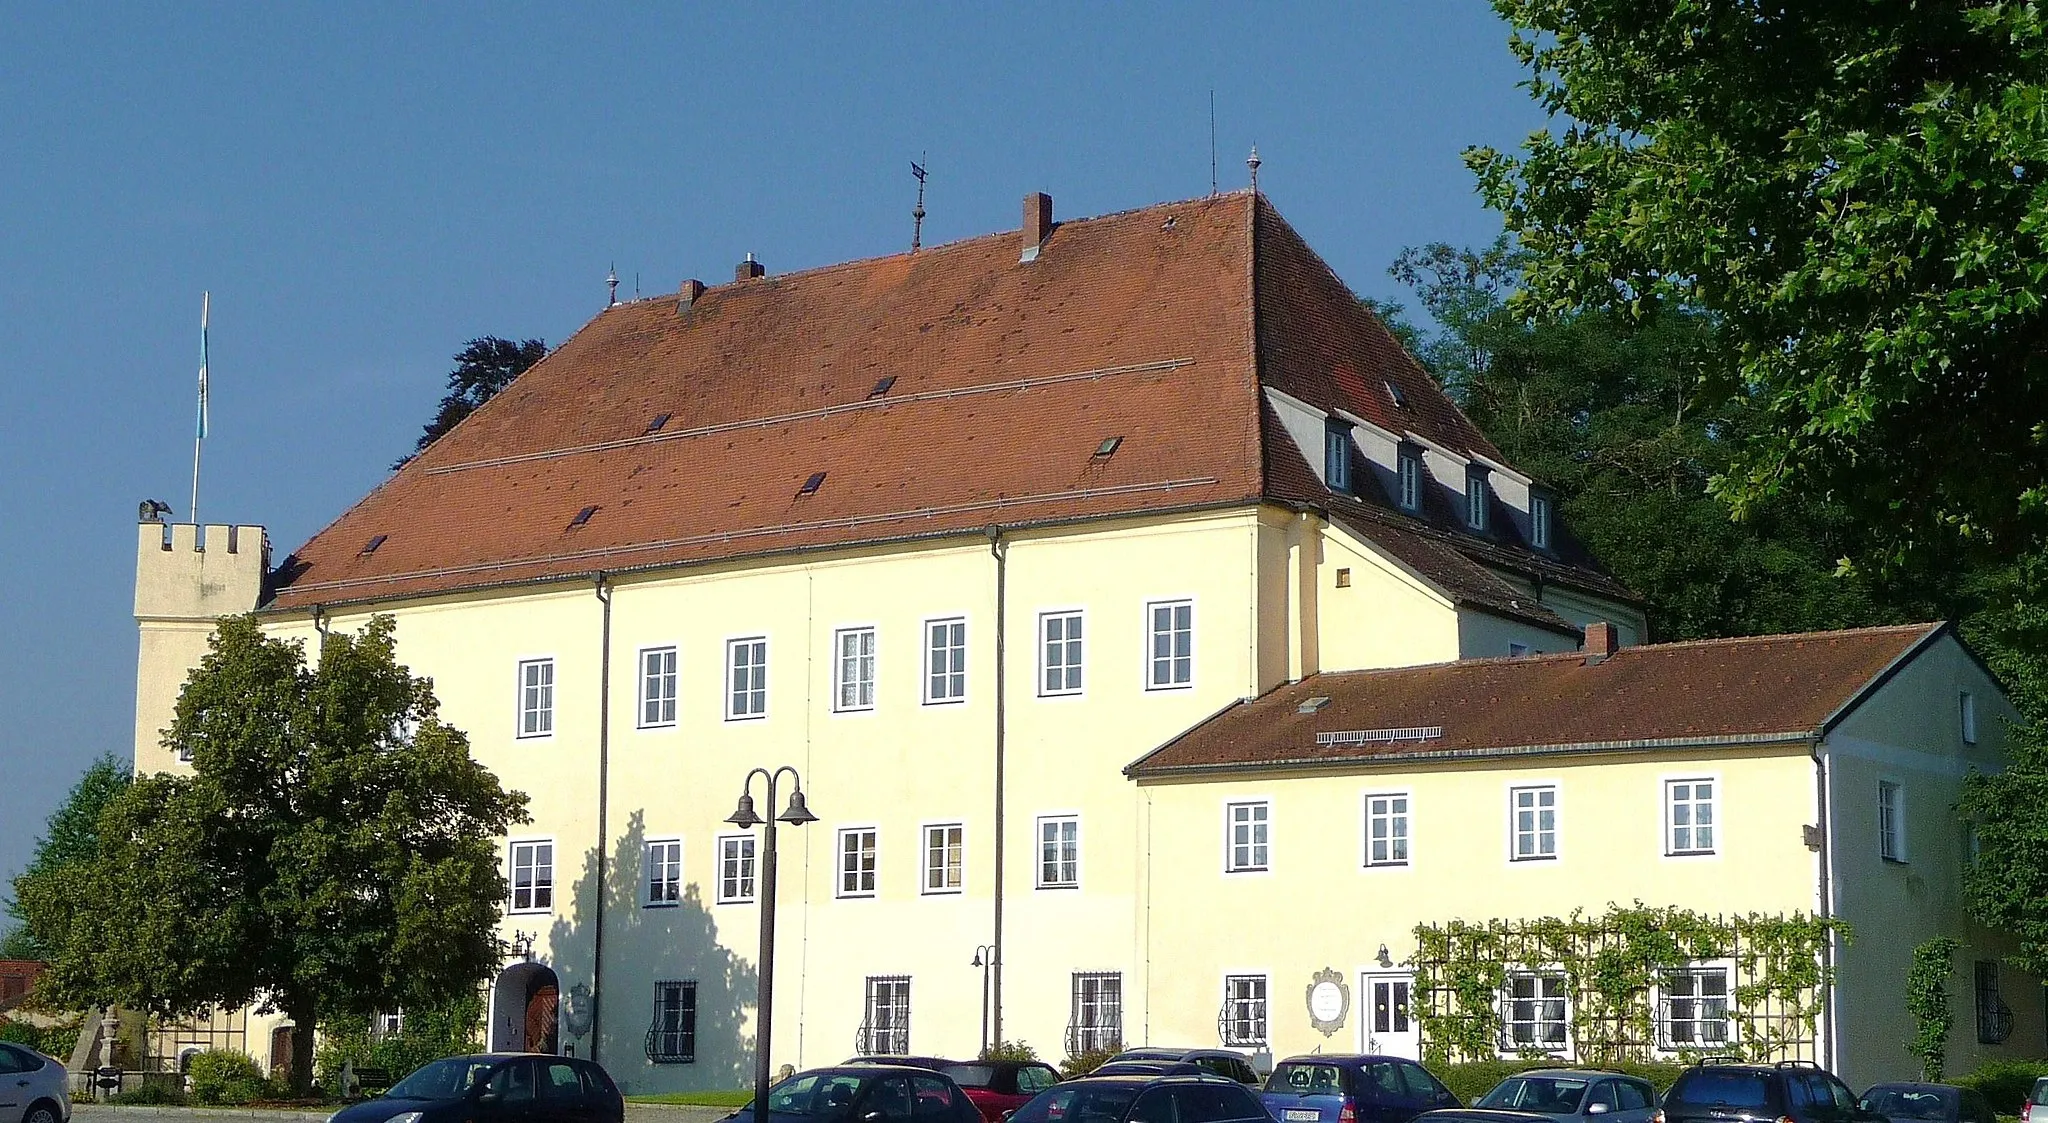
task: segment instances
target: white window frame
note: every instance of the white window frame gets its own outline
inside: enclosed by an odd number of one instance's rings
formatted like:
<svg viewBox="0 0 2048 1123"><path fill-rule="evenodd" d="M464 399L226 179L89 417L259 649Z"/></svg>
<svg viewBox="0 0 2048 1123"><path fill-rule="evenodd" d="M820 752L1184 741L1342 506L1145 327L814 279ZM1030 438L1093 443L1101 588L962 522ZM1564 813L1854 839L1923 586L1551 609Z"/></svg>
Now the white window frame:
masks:
<svg viewBox="0 0 2048 1123"><path fill-rule="evenodd" d="M1195 601L1193 597L1174 597L1146 601L1144 623L1143 680L1147 691L1176 691L1193 689L1196 681L1197 626L1195 616ZM1184 680L1174 679L1175 664L1181 657L1170 650L1164 661L1168 664L1168 677L1162 681L1157 674L1161 660L1155 655L1160 632L1156 626L1156 613L1162 609L1174 611L1185 607L1187 615L1187 674ZM1166 635L1177 636L1181 630L1170 617Z"/></svg>
<svg viewBox="0 0 2048 1123"><path fill-rule="evenodd" d="M1268 873L1272 870L1271 843L1272 805L1269 799L1228 800L1224 806L1224 870L1226 874ZM1241 845L1238 840L1239 825L1245 827L1245 840ZM1245 817L1240 825L1240 812Z"/></svg>
<svg viewBox="0 0 2048 1123"><path fill-rule="evenodd" d="M844 899L872 899L878 895L879 879L879 828L873 823L840 827L835 834L835 896ZM865 847L854 851L855 864L849 868L847 845L848 838L865 839ZM854 889L847 889L849 872L854 875ZM866 869L861 869L859 862L864 849Z"/></svg>
<svg viewBox="0 0 2048 1123"><path fill-rule="evenodd" d="M1353 437L1351 424L1333 416L1325 418L1324 467L1327 487L1341 494L1352 494L1355 487L1352 468Z"/></svg>
<svg viewBox="0 0 2048 1123"><path fill-rule="evenodd" d="M515 738L523 740L552 738L554 731L555 660L553 656L536 656L517 660L516 685ZM536 683L528 685L528 668L535 668L544 672ZM537 719L529 731L528 714L535 714ZM528 691L534 691L533 704L529 706Z"/></svg>
<svg viewBox="0 0 2048 1123"><path fill-rule="evenodd" d="M507 911L508 915L538 915L551 913L555 884L555 843L553 837L534 837L508 840L507 861L507 882L508 886ZM529 886L528 904L522 908L518 903L520 890L518 880L522 848L527 848L531 856L528 868L536 872ZM539 880L538 871L542 868L538 852L539 847L546 847L547 852L545 885ZM548 899L544 905L534 903L544 892Z"/></svg>
<svg viewBox="0 0 2048 1123"><path fill-rule="evenodd" d="M1469 529L1482 532L1488 528L1491 497L1486 471L1482 468L1468 467L1466 475L1465 498L1467 524Z"/></svg>
<svg viewBox="0 0 2048 1123"><path fill-rule="evenodd" d="M926 618L921 626L923 668L921 694L924 705L955 705L967 702L967 656L968 652L967 617L961 613L947 616ZM939 627L958 628L959 641L953 644L949 635L945 647L951 659L957 657L958 665L942 672L935 669L933 656L938 647L934 642L934 633ZM949 679L943 692L933 692L934 681L941 673Z"/></svg>
<svg viewBox="0 0 2048 1123"><path fill-rule="evenodd" d="M879 648L877 628L872 625L851 625L834 631L832 644L832 708L835 713L872 712L876 708L878 655ZM848 654L848 641L857 643L863 636L866 640L867 650L863 655L856 649L853 654ZM846 695L849 684L854 688L854 699L849 702ZM849 681L847 674L850 667L855 671L855 678ZM859 673L863 668L865 672L864 679Z"/></svg>
<svg viewBox="0 0 2048 1123"><path fill-rule="evenodd" d="M768 714L768 678L769 640L764 634L729 638L725 642L724 705L725 721L748 721L765 719ZM739 676L741 669L736 657L742 645L750 649L758 647L758 660L750 663L748 670L757 674L759 681L758 687L749 682L746 693L750 696L758 695L758 702L750 702L750 708L745 712L736 711L734 703L739 692Z"/></svg>
<svg viewBox="0 0 2048 1123"><path fill-rule="evenodd" d="M639 648L636 661L639 670L636 712L637 728L642 729L658 729L673 728L677 725L680 663L678 645L670 644ZM666 669L650 670L650 659L665 657ZM655 717L651 720L648 716L651 702L655 708ZM660 690L659 694L650 691L650 686Z"/></svg>
<svg viewBox="0 0 2048 1123"><path fill-rule="evenodd" d="M1397 492L1396 501L1402 511L1412 514L1418 513L1422 510L1423 482L1423 463L1421 450L1404 445L1397 450L1396 459Z"/></svg>
<svg viewBox="0 0 2048 1123"><path fill-rule="evenodd" d="M683 894L683 840L679 837L657 837L647 839L643 848L642 907L675 907L680 904ZM664 886L672 886L674 897L666 896L657 885L657 872L667 876L660 878ZM656 851L658 847L664 851L658 859Z"/></svg>
<svg viewBox="0 0 2048 1123"><path fill-rule="evenodd" d="M1888 863L1907 864L1909 859L1906 813L1907 801L1904 783L1882 778L1878 783L1878 845L1880 859Z"/></svg>
<svg viewBox="0 0 2048 1123"><path fill-rule="evenodd" d="M1708 857L1719 854L1723 819L1719 808L1722 786L1719 776L1702 774L1664 778L1663 782L1664 826L1663 850L1666 857ZM1702 827L1698 813L1703 805L1707 813L1708 844L1702 847L1697 836ZM1688 831L1689 844L1681 847L1679 835L1680 830ZM1710 790L1704 799L1699 798L1698 789L1703 784ZM1681 807L1685 809L1687 822L1679 823ZM1681 800L1681 789L1686 795Z"/></svg>
<svg viewBox="0 0 2048 1123"><path fill-rule="evenodd" d="M964 823L960 821L921 823L920 834L921 846L920 881L921 895L958 895L964 893L966 864ZM949 841L941 836L939 865L934 864L934 835L939 832L955 832L955 837ZM944 884L947 865L951 867L952 885ZM934 873L940 874L940 885L933 885Z"/></svg>
<svg viewBox="0 0 2048 1123"><path fill-rule="evenodd" d="M1364 837L1363 865L1368 868L1402 868L1411 865L1413 850L1413 794L1406 790L1364 793L1363 800L1365 826ZM1376 858L1374 848L1376 819L1387 822L1387 858ZM1383 810L1376 810L1375 803L1384 800L1386 805ZM1393 805L1396 800L1402 801L1398 808ZM1399 833L1393 829L1398 825Z"/></svg>
<svg viewBox="0 0 2048 1123"><path fill-rule="evenodd" d="M1509 816L1508 848L1510 861L1515 863L1556 861L1561 857L1561 785L1554 782L1513 783L1508 789ZM1529 853L1523 853L1520 823L1520 798L1523 793L1535 793L1537 797L1530 809L1536 816L1531 834L1537 848ZM1541 814L1544 809L1540 794L1547 792L1550 796L1551 828L1549 832L1551 846L1547 853L1541 850L1541 840L1544 832L1541 827Z"/></svg>
<svg viewBox="0 0 2048 1123"><path fill-rule="evenodd" d="M1734 961L1726 959L1687 962L1678 968L1659 970L1652 985L1653 1013L1658 1051L1669 1053L1721 1052L1737 1041L1739 1023L1733 1015L1735 1000L1736 974ZM1673 994L1669 984L1674 976L1702 977L1717 972L1723 978L1722 1009L1723 1040L1716 1042L1678 1042L1672 1032L1673 1025L1680 1020L1673 1017L1674 1001L1704 1001L1698 994L1680 998ZM1695 1010L1695 1016L1684 1021L1695 1026L1706 1026L1711 1020L1699 1016Z"/></svg>
<svg viewBox="0 0 2048 1123"><path fill-rule="evenodd" d="M1224 1048L1251 1048L1264 1047L1270 1043L1271 984L1268 974L1263 972L1228 972L1223 978L1223 1007L1220 1027ZM1251 1034L1236 1034L1235 1029L1241 1023L1248 1023L1254 1028Z"/></svg>
<svg viewBox="0 0 2048 1123"><path fill-rule="evenodd" d="M1530 496L1530 544L1534 549L1545 550L1550 549L1552 539L1553 501L1547 494L1532 492Z"/></svg>
<svg viewBox="0 0 2048 1123"><path fill-rule="evenodd" d="M731 833L716 836L714 854L716 865L714 875L716 904L753 904L757 900L759 871L758 844L752 833ZM740 869L729 874L729 867L738 862ZM733 883L734 891L728 892L728 882ZM745 892L738 891L739 886L744 886Z"/></svg>
<svg viewBox="0 0 2048 1123"><path fill-rule="evenodd" d="M1035 889L1080 889L1082 870L1082 830L1080 814L1073 812L1060 812L1036 816L1034 823L1033 848L1034 879ZM1071 861L1061 858L1055 858L1055 866L1063 864L1070 866L1071 880L1049 880L1045 877L1047 864L1045 859L1046 827L1050 824L1061 824L1072 823L1072 852Z"/></svg>
<svg viewBox="0 0 2048 1123"><path fill-rule="evenodd" d="M1526 1051L1534 1051L1556 1056L1568 1056L1572 1049L1572 1004L1568 976L1559 968L1522 968L1510 971L1501 993L1501 1048L1503 1053L1510 1055ZM1535 995L1519 999L1514 993L1517 982L1538 979ZM1558 1026L1562 1032L1562 1039L1553 1047L1542 1039L1541 1032L1545 1026ZM1533 1018L1521 1019L1515 1017L1517 1002L1529 1003L1536 1007ZM1522 1024L1533 1027L1531 1042L1525 1043L1516 1039L1515 1029ZM1558 993L1554 996L1543 994L1542 980L1556 980ZM1556 1002L1558 1017L1545 1017L1542 1006Z"/></svg>
<svg viewBox="0 0 2048 1123"><path fill-rule="evenodd" d="M880 1055L908 1055L910 1049L911 988L912 977L907 975L867 976L864 981L863 1027L866 1032L861 1044L865 1052ZM887 1033L890 1039L882 1041L876 1037L877 1033ZM879 1029L879 1023L885 1020L889 1023L887 1029ZM886 1019L879 1017L885 1010L888 1015Z"/></svg>
<svg viewBox="0 0 2048 1123"><path fill-rule="evenodd" d="M1039 697L1070 697L1084 694L1086 686L1086 653L1087 631L1085 609L1049 609L1039 613L1037 686ZM1055 688L1049 685L1047 680L1056 669L1060 671L1062 686ZM1051 626L1056 620L1061 624L1062 637L1057 641L1050 638ZM1055 644L1059 645L1063 658L1062 663L1054 664L1049 657ZM1072 662L1064 662L1064 655L1073 655ZM1070 687L1064 684L1070 679L1074 682Z"/></svg>
<svg viewBox="0 0 2048 1123"><path fill-rule="evenodd" d="M1961 691L1959 695L1959 717L1961 738L1964 745L1976 745L1978 741L1977 713L1974 693L1970 691Z"/></svg>

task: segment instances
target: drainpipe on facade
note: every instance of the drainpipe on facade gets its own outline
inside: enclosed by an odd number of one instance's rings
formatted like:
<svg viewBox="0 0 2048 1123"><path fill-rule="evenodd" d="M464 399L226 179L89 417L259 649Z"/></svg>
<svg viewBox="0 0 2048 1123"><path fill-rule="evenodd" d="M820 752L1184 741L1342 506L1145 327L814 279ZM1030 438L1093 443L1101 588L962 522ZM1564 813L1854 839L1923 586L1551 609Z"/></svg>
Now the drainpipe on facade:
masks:
<svg viewBox="0 0 2048 1123"><path fill-rule="evenodd" d="M1817 832L1819 844L1818 878L1820 915L1825 921L1834 917L1833 824L1831 814L1831 778L1820 737L1816 735L1810 742L1810 751L1815 764L1818 802ZM1830 977L1822 1007L1823 1029L1826 1041L1824 1061L1828 1071L1840 1071L1840 1050L1837 1035L1837 1002L1838 988L1832 978L1836 965L1836 935L1830 932L1823 949L1825 970Z"/></svg>
<svg viewBox="0 0 2048 1123"><path fill-rule="evenodd" d="M1001 526L990 526L987 532L996 568L995 601L995 759L994 776L995 810L993 905L993 963L991 975L991 1044L1002 1041L1004 945L1005 792L1006 604L1006 573L1007 547Z"/></svg>
<svg viewBox="0 0 2048 1123"><path fill-rule="evenodd" d="M601 641L599 685L597 846L596 853L596 898L593 929L593 953L590 1002L591 1006L589 1060L598 1062L602 1029L599 1017L601 1009L604 920L604 909L607 885L608 833L608 758L609 701L612 605L612 590L604 573L598 571L594 579L594 592L601 605Z"/></svg>

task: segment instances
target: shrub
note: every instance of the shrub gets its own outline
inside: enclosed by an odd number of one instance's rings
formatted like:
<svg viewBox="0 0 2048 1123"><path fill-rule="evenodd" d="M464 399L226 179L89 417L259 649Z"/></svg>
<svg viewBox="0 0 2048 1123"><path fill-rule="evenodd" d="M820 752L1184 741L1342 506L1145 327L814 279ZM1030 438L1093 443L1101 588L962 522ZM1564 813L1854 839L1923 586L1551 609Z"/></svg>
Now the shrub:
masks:
<svg viewBox="0 0 2048 1123"><path fill-rule="evenodd" d="M1986 1097L1996 1114L2016 1117L2038 1077L2048 1076L2048 1060L1995 1060L1985 1063L1966 1075L1953 1078L1952 1082L1958 1086L1975 1089Z"/></svg>
<svg viewBox="0 0 2048 1123"><path fill-rule="evenodd" d="M162 1081L150 1080L136 1087L115 1093L108 1098L108 1102L125 1105L165 1105L182 1106L187 1102L184 1094L175 1087Z"/></svg>
<svg viewBox="0 0 2048 1123"><path fill-rule="evenodd" d="M1039 1059L1035 1049L1025 1042L998 1041L984 1048L978 1058L983 1061L1008 1061L1012 1062L1035 1061Z"/></svg>
<svg viewBox="0 0 2048 1123"><path fill-rule="evenodd" d="M1097 1048L1072 1055L1060 1064L1059 1070L1063 1079L1072 1079L1092 1072L1124 1049L1120 1041L1109 1043Z"/></svg>
<svg viewBox="0 0 2048 1123"><path fill-rule="evenodd" d="M1571 1067L1568 1063L1546 1058L1534 1059L1506 1059L1429 1066L1431 1072L1464 1103L1468 1105L1503 1080L1517 1073L1539 1068ZM1603 1069L1640 1077L1651 1082L1660 1094L1669 1088L1684 1070L1683 1064L1659 1062L1617 1062L1598 1066Z"/></svg>
<svg viewBox="0 0 2048 1123"><path fill-rule="evenodd" d="M315 1060L316 1083L327 1094L340 1099L348 1091L340 1087L340 1075L344 1062L352 1062L357 1071L367 1068L386 1070L395 1082L430 1061L453 1055L482 1052L480 1034L484 1010L481 996L459 1000L445 1007L406 1012L399 1032L372 1040L367 1019L356 1017L338 1017L323 1023Z"/></svg>
<svg viewBox="0 0 2048 1123"><path fill-rule="evenodd" d="M83 1020L80 1016L63 1020L46 1027L24 1021L12 1020L0 1016L0 1040L26 1046L62 1061L68 1060L79 1035Z"/></svg>
<svg viewBox="0 0 2048 1123"><path fill-rule="evenodd" d="M265 1097L269 1090L268 1083L256 1062L244 1052L227 1049L211 1049L192 1055L187 1071L192 1101L204 1105L232 1105L245 1104Z"/></svg>

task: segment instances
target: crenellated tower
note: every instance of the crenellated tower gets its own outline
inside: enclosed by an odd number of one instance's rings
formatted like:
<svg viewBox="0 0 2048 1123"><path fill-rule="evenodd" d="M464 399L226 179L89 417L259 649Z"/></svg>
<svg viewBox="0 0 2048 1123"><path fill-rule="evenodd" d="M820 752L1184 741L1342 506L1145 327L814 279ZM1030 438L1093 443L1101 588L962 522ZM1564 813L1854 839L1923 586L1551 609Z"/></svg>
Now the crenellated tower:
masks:
<svg viewBox="0 0 2048 1123"><path fill-rule="evenodd" d="M138 772L167 771L183 765L159 745L163 730L173 721L177 697L187 677L205 653L217 619L248 612L259 605L268 568L268 541L262 526L170 524L146 520L138 525L137 560L134 605L140 636L136 685L135 765Z"/></svg>

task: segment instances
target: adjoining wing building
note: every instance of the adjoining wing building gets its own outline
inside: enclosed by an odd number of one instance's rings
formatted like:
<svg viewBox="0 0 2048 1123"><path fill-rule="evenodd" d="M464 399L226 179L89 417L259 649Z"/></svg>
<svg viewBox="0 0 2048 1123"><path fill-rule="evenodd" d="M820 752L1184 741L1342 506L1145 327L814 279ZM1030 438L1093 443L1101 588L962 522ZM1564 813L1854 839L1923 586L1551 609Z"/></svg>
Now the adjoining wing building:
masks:
<svg viewBox="0 0 2048 1123"><path fill-rule="evenodd" d="M729 283L614 306L275 566L259 527L141 525L136 766L179 770L158 737L216 616L255 609L275 634L307 638L392 613L402 654L503 782L532 796L533 822L505 841L507 965L490 987L489 1045L596 1055L630 1092L741 1086L751 1068L762 834L727 824L749 769L794 765L816 824L782 828L774 1059L803 1067L866 1051L973 1055L989 1031L1054 1057L1116 1041L1420 1053L1436 999L1416 984L1417 925L1559 916L1637 901L1710 915L1829 916L1857 926L1851 948L1823 947L1838 975L1776 1051L1835 1063L1858 1079L1906 1074L1903 975L1910 948L1939 932L1963 937L1956 991L1979 1005L1951 1059L2043 1051L2041 987L1997 966L1999 943L1965 923L1955 884L1966 841L1949 808L1967 769L1998 767L2008 709L1996 686L1943 625L1647 647L1642 605L1576 542L1544 487L1505 459L1260 194L1237 193L1058 223L1046 196L1027 196L1021 231L776 277L748 259ZM1667 964L1640 997L1657 1032L1632 1047L1667 1056L1745 1047L1741 962ZM1496 1012L1501 1051L1593 1052L1556 965L1528 961L1507 972ZM280 1037L251 1020L250 1051Z"/></svg>

